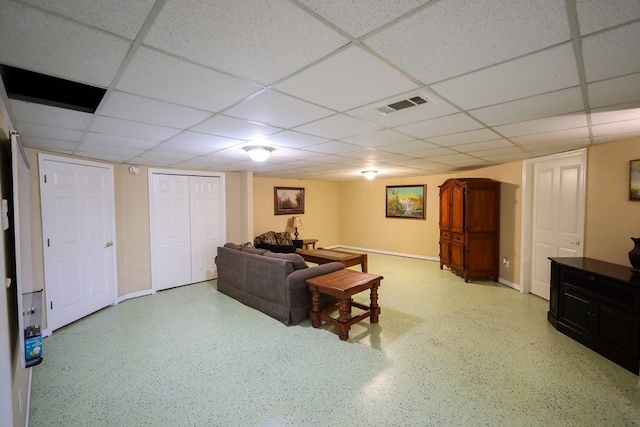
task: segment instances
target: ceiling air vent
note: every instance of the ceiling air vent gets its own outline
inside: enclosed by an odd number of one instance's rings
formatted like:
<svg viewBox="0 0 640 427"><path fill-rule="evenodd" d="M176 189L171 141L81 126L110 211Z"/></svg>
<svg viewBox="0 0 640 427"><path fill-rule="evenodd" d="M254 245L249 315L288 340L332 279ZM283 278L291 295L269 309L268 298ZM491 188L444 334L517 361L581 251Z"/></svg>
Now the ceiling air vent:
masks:
<svg viewBox="0 0 640 427"><path fill-rule="evenodd" d="M432 102L430 99L425 96L420 95L407 99L399 101L377 108L377 111L385 115L408 108L427 103Z"/></svg>

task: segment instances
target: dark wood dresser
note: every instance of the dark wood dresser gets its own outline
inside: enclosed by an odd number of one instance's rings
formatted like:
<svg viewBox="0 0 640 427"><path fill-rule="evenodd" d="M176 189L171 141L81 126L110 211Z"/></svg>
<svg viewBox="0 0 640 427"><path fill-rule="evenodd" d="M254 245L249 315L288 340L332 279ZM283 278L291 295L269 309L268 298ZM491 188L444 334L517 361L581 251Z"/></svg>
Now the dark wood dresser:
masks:
<svg viewBox="0 0 640 427"><path fill-rule="evenodd" d="M472 278L482 278L489 277L498 282L499 276L499 244L500 182L484 178L447 179L440 187L440 208L439 217L440 239L440 269L445 265L452 271L464 277L466 283Z"/></svg>
<svg viewBox="0 0 640 427"><path fill-rule="evenodd" d="M640 366L640 275L632 273L631 268L589 258L548 258L551 260L550 301L548 320L558 330L632 372L638 375Z"/></svg>

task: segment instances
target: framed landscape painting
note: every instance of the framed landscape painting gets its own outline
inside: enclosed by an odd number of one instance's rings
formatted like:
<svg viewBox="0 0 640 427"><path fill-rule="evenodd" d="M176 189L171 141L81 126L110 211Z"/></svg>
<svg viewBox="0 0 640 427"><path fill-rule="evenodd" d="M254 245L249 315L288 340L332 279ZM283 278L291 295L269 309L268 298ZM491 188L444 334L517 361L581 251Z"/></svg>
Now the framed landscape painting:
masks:
<svg viewBox="0 0 640 427"><path fill-rule="evenodd" d="M274 187L274 215L304 214L305 192L305 188L285 187Z"/></svg>
<svg viewBox="0 0 640 427"><path fill-rule="evenodd" d="M632 201L640 201L640 159L630 161L630 177L629 200Z"/></svg>
<svg viewBox="0 0 640 427"><path fill-rule="evenodd" d="M391 218L425 219L426 206L425 205L426 185L411 185L407 186L386 186L386 217Z"/></svg>

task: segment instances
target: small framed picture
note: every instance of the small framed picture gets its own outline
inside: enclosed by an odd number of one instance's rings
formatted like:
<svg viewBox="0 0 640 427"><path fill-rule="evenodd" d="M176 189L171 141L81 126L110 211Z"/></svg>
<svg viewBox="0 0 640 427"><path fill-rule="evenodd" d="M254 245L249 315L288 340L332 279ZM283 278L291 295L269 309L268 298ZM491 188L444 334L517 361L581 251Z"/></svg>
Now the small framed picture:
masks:
<svg viewBox="0 0 640 427"><path fill-rule="evenodd" d="M425 219L426 208L425 203L426 185L415 185L401 186L386 186L386 218L393 218Z"/></svg>
<svg viewBox="0 0 640 427"><path fill-rule="evenodd" d="M305 200L305 188L289 187L274 187L274 215L304 214Z"/></svg>
<svg viewBox="0 0 640 427"><path fill-rule="evenodd" d="M629 182L629 201L640 201L640 159L630 161Z"/></svg>

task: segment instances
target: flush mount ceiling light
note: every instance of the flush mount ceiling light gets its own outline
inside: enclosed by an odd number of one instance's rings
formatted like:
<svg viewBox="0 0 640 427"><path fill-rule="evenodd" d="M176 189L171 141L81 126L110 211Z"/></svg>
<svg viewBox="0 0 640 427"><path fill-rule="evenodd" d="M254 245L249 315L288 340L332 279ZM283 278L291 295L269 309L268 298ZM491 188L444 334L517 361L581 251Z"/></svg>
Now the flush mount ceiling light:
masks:
<svg viewBox="0 0 640 427"><path fill-rule="evenodd" d="M367 171L362 171L363 176L367 179L369 180L374 179L378 172L377 170L369 170Z"/></svg>
<svg viewBox="0 0 640 427"><path fill-rule="evenodd" d="M256 162L263 162L267 160L271 153L274 149L270 147L262 146L249 146L243 148L248 154L251 159Z"/></svg>

